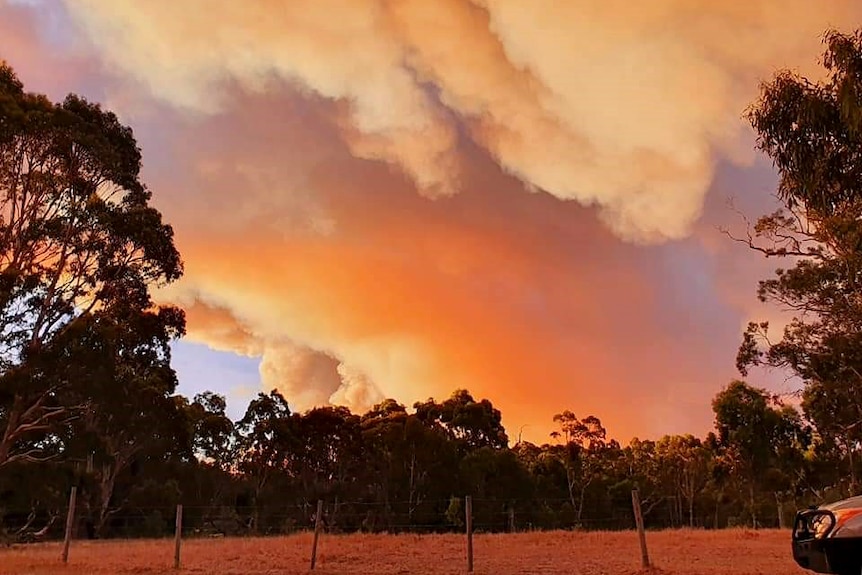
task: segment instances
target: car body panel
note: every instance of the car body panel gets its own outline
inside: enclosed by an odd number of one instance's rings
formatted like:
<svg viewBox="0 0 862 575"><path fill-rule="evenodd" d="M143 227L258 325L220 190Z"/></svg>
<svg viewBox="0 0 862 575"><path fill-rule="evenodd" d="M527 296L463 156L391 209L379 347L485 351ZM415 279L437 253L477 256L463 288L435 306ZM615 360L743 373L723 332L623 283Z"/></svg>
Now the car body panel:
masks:
<svg viewBox="0 0 862 575"><path fill-rule="evenodd" d="M862 575L862 495L797 512L792 531L792 548L794 561L801 567L819 573L841 575Z"/></svg>

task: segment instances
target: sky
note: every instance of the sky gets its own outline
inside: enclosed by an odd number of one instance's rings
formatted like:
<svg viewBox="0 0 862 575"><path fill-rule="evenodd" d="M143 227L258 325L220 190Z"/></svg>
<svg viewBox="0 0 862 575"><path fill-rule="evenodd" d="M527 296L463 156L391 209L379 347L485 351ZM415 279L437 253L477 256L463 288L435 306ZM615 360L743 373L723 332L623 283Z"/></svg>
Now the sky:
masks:
<svg viewBox="0 0 862 575"><path fill-rule="evenodd" d="M548 0L262 0L251 4L227 0L0 0L0 53L29 89L58 100L71 91L101 103L133 129L144 157L142 177L174 233L187 270L182 280L156 294L158 301L186 308L189 334L173 348L181 392L192 395L207 388L227 395L231 415L237 419L254 393L278 387L296 411L333 403L361 412L387 396L408 404L465 388L499 407L510 437L546 442L555 412L600 416L611 436L623 441L672 433L704 434L712 428L711 398L737 374L733 364L743 328L749 320L786 321L779 311L757 303L756 286L776 266L721 233L722 226L741 232L740 211L751 219L774 208L775 175L769 160L759 153L743 112L758 98L760 84L785 67L816 80L825 29L851 30L862 18L862 4L852 1L754 0L708 3L690 0L552 2ZM748 381L783 393L794 387L779 374L754 373Z"/></svg>

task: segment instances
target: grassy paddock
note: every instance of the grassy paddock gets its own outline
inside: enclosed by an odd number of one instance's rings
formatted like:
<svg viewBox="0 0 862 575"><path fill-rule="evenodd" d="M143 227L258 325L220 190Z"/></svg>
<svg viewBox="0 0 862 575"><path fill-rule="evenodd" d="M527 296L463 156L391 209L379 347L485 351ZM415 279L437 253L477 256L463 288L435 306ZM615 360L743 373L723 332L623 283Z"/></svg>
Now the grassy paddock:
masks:
<svg viewBox="0 0 862 575"><path fill-rule="evenodd" d="M508 534L479 534L474 536L475 573L479 575L552 574L608 575L641 573L639 544L636 532L573 532L557 531ZM686 530L648 531L647 540L654 573L696 575L799 575L805 572L795 565L790 554L789 531L732 529L719 531ZM437 575L466 573L466 537L454 534L436 535L322 534L319 545L316 574L426 574ZM71 575L122 573L173 574L173 539L148 540L72 541L68 566L60 561L62 544L54 543L16 546L0 550L0 574L33 574L61 573ZM312 539L310 532L285 537L190 539L183 542L181 572L230 574L239 575L308 573Z"/></svg>

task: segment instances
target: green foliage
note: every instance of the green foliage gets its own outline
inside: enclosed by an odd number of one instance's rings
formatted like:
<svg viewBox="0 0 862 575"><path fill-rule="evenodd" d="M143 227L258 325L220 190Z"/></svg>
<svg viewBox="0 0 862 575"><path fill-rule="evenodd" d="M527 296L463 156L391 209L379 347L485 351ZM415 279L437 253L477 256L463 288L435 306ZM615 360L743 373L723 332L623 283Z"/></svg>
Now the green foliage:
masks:
<svg viewBox="0 0 862 575"><path fill-rule="evenodd" d="M464 512L461 501L459 497L452 496L449 501L449 505L446 510L445 517L449 523L459 528L464 526Z"/></svg>
<svg viewBox="0 0 862 575"><path fill-rule="evenodd" d="M440 426L466 450L471 450L486 446L500 449L508 444L508 438L501 422L501 413L487 400L475 401L468 391L461 389L454 392L449 399L437 404L433 399L413 405L419 419L429 425Z"/></svg>
<svg viewBox="0 0 862 575"><path fill-rule="evenodd" d="M767 257L790 258L790 267L777 269L774 277L760 281L758 292L761 301L773 303L794 314L779 340L770 337L768 322L751 323L745 331L736 364L744 376L750 367L762 365L787 370L802 382L802 410L825 444L846 461L844 469L850 476L850 491L856 492L856 461L862 437L862 249L862 159L858 152L862 143L862 31L851 34L829 31L823 39L826 46L822 62L827 73L824 82L814 83L786 70L763 86L761 97L749 111L749 118L758 136L758 147L772 159L780 177L777 196L783 208L759 219L745 243Z"/></svg>
<svg viewBox="0 0 862 575"><path fill-rule="evenodd" d="M666 436L654 441L634 439L626 447L607 439L598 418L556 418L574 429L593 428L591 440L582 434L540 445L524 442L501 448L488 445L465 451L462 439L389 399L360 416L342 408L320 408L297 414L277 391L252 398L245 416L227 429L223 397L207 392L190 402L180 397L175 403L177 428L156 434L114 429L110 433L136 449L127 467L104 466L117 460L94 458L90 467L77 458L55 462L56 471L45 475L41 464L18 462L0 472L0 507L7 530L17 532L35 510L34 532L61 513L70 484L78 484L82 527L93 536L142 536L168 533L174 504L183 502L188 533L261 534L311 528L317 499L324 499L327 529L334 531L443 531L463 528L463 495L472 495L476 529L508 531L511 512L517 528L631 528L631 489L638 487L648 527L676 526L724 527L734 522L773 526L794 509L833 495L825 487L834 482L835 451L815 439L793 408L778 404L763 391L734 381L715 397L716 433L701 439L690 435ZM105 433L82 433L75 441L98 447ZM161 435L181 439L180 444L158 440ZM152 432L164 425L152 420Z"/></svg>
<svg viewBox="0 0 862 575"><path fill-rule="evenodd" d="M185 315L179 308L155 306L149 288L172 282L182 275L182 261L173 243L173 231L149 203L150 193L140 181L141 155L131 129L121 124L113 113L72 93L59 103L52 103L44 96L26 92L12 69L0 65L0 325L0 470L57 459L82 487L81 508L90 531L97 534L135 495L137 470L149 460L179 454L187 443L174 392L177 381L170 363L170 343L185 333ZM55 502L45 511L54 518Z"/></svg>
<svg viewBox="0 0 862 575"><path fill-rule="evenodd" d="M90 419L92 432L101 413L94 413L91 407L144 391L144 401L163 402L177 383L170 365L169 341L184 334L185 321L182 309L154 306L148 289L180 278L183 264L173 244L173 230L148 203L151 194L139 180L141 155L130 128L122 125L113 113L72 93L61 103L52 103L44 96L26 92L10 67L0 66L0 306L0 452L0 468L16 461L35 461L58 456L71 446L66 442L83 413Z"/></svg>

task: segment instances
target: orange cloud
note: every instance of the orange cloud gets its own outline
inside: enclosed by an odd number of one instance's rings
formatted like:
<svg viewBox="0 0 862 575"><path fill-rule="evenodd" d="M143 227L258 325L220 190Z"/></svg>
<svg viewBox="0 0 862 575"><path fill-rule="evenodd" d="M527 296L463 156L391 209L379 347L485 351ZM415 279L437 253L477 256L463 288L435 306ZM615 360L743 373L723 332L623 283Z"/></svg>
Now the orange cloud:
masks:
<svg viewBox="0 0 862 575"><path fill-rule="evenodd" d="M261 373L265 387L279 386L298 408L330 401L361 409L387 395L408 403L431 396L441 398L461 386L498 403L513 434L526 423L525 436L541 440L550 431L552 414L566 408L601 415L615 435L625 437L670 424L681 430L708 421L708 394L726 378L714 378L717 363L733 368L726 354L713 362L707 349L712 334L686 335L668 323L685 321L662 293L656 253L619 242L595 217L595 211L542 194L525 193L517 180L504 174L484 152L468 145L458 151L464 165L462 194L431 201L410 192L409 183L379 163L354 158L338 136L339 109L317 98L238 96L244 104L205 123L174 124L178 132L161 138L184 143L181 147L152 143L175 154L176 169L147 173L170 220L175 222L181 249L187 261L187 278L166 296L190 306L190 337L224 348L230 333L236 350L249 349L248 334L264 358ZM221 325L227 309L235 331ZM185 165L186 176L178 181L173 175Z"/></svg>
<svg viewBox="0 0 862 575"><path fill-rule="evenodd" d="M556 3L513 0L460 0L380 2L376 0L269 1L244 4L223 0L201 2L68 0L69 9L88 31L107 62L140 81L158 97L204 113L228 105L219 88L227 77L254 91L267 91L276 79L291 81L321 96L348 105L343 134L356 156L387 161L404 171L422 193L445 194L462 189L456 156L457 116L476 143L486 148L506 171L558 197L601 206L603 218L623 237L647 241L685 237L698 217L713 174L716 150L740 158L751 157L747 131L738 120L755 83L775 66L805 63L818 48L817 36L835 20L855 21L862 10L853 0L726 3L705 10L702 3L685 0L650 2Z"/></svg>

